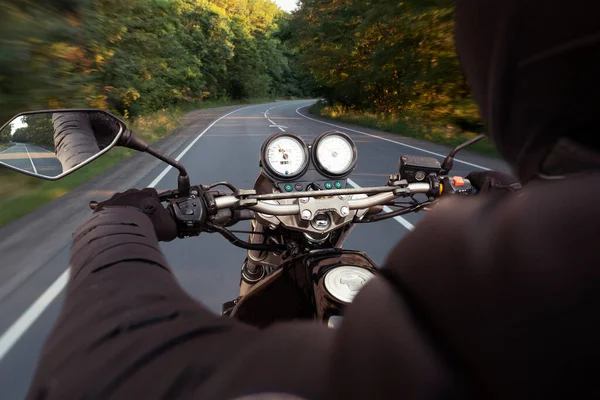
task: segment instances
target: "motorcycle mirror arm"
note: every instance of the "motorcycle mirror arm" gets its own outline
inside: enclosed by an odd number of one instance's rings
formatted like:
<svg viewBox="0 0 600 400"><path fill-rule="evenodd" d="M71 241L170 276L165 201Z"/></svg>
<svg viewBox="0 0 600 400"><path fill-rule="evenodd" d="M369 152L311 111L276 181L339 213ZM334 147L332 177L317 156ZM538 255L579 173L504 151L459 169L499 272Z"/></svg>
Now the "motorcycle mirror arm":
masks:
<svg viewBox="0 0 600 400"><path fill-rule="evenodd" d="M486 134L481 134L454 148L450 153L445 159L442 164L441 169L442 175L446 175L452 170L454 162L454 158L458 152L471 145L478 142L486 137Z"/></svg>
<svg viewBox="0 0 600 400"><path fill-rule="evenodd" d="M150 145L130 130L126 129L120 139L118 145L138 151L145 152L170 165L179 171L178 184L178 190L181 196L188 196L190 192L190 181L189 176L184 166L180 163L150 147Z"/></svg>

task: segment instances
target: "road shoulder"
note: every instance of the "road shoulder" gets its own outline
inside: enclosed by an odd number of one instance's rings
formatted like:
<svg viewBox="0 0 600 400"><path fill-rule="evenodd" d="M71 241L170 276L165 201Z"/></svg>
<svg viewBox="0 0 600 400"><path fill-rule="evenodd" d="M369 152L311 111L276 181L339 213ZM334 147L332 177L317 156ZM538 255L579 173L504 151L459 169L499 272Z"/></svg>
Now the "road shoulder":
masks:
<svg viewBox="0 0 600 400"><path fill-rule="evenodd" d="M370 128L325 118L309 113L308 109L309 105L298 108L297 113L306 118L323 124L328 126L334 130L336 126L379 137L389 141L396 142L409 148L413 148L422 151L437 153L437 155L446 156L452 148L444 145L431 142L426 140L403 136ZM492 158L488 156L464 150L460 152L456 158L477 165L481 165L493 170L508 171L510 170L509 166L501 159Z"/></svg>

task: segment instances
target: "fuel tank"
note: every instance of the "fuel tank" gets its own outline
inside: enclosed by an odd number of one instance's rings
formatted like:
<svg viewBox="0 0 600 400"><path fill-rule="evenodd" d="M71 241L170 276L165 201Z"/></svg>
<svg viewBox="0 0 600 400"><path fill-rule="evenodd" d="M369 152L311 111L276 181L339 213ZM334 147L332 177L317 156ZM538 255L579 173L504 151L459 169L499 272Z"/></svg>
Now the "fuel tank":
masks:
<svg viewBox="0 0 600 400"><path fill-rule="evenodd" d="M315 251L286 261L271 275L259 283L245 296L241 299L232 312L231 316L247 324L262 328L277 322L297 320L314 320L327 322L330 317L343 315L343 311L362 287L377 274L377 267L367 255L362 252L338 249L328 249Z"/></svg>

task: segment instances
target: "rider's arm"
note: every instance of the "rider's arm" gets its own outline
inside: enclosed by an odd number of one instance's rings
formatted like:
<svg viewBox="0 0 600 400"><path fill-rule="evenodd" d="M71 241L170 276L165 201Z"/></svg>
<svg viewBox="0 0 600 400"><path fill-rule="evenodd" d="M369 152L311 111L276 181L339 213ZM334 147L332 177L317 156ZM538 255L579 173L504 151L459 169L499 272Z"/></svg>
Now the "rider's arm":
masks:
<svg viewBox="0 0 600 400"><path fill-rule="evenodd" d="M55 150L57 157L61 163L64 172L86 161L95 155L100 151L88 113L84 112L64 112L62 113L54 113L52 118L54 131L54 138Z"/></svg>
<svg viewBox="0 0 600 400"><path fill-rule="evenodd" d="M332 334L328 329L309 324L282 325L262 332L232 320L215 316L187 295L178 284L159 248L154 228L149 218L138 210L128 207L114 207L94 214L74 235L71 263L71 274L61 315L44 349L29 395L30 399L113 398L141 399L186 397L207 398L229 398L257 392L287 392L310 398L320 398L327 385L328 358Z"/></svg>
<svg viewBox="0 0 600 400"><path fill-rule="evenodd" d="M350 369L342 371L348 381L362 380L363 385L352 390L340 385L339 397L378 398L371 388L385 384L378 378L393 368L399 372L395 382L403 391L413 388L404 378L406 370L416 371L413 382L430 382L430 398L447 397L443 381L464 389L456 394L460 398L502 398L511 399L597 397L597 361L600 357L598 342L600 322L600 272L597 251L600 234L600 210L596 205L600 197L600 178L588 175L561 181L531 183L519 193L492 194L484 197L462 197L445 200L421 220L413 232L405 237L391 253L381 271L383 279L366 286L348 309L333 361L337 365L351 364L359 356L366 360L370 354L385 354L384 362L373 363L369 375ZM406 364L396 361L405 357L411 360ZM358 337L375 338L369 341L360 341ZM441 365L453 373L446 375ZM352 354L342 350L352 347Z"/></svg>

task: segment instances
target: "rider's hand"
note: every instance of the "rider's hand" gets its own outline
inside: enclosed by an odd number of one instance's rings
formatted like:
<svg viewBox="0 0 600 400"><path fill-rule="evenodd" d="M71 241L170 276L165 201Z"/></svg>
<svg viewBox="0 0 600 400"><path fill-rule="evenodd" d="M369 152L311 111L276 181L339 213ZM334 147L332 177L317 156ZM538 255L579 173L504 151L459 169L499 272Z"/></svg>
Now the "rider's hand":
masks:
<svg viewBox="0 0 600 400"><path fill-rule="evenodd" d="M164 208L160 202L156 189L150 189L138 190L132 189L122 193L117 193L110 199L98 204L94 212L96 213L105 208L116 207L132 207L136 208L148 216L153 223L158 240L166 242L171 241L178 237L178 232L177 225L174 218L168 210Z"/></svg>
<svg viewBox="0 0 600 400"><path fill-rule="evenodd" d="M472 172L466 177L477 190L479 192L503 192L519 190L521 186L516 178L509 174L496 171L485 171L481 172Z"/></svg>

